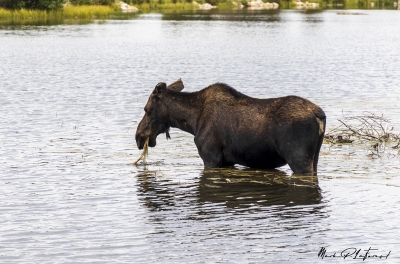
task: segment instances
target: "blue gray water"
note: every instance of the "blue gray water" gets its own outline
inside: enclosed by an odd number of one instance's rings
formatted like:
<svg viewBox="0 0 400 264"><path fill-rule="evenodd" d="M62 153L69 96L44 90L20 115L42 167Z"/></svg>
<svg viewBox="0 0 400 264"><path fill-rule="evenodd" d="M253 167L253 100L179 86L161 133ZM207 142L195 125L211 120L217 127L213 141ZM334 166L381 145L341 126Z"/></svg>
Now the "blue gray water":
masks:
<svg viewBox="0 0 400 264"><path fill-rule="evenodd" d="M242 168L204 171L191 135L172 128L170 141L160 136L156 147L149 150L148 166L131 166L141 153L136 147L134 134L148 96L158 81L171 82L182 77L187 91L196 91L215 82L224 82L251 96L265 98L293 94L305 97L321 106L328 116L328 130L336 126L343 115L357 115L369 111L389 118L396 133L400 131L399 109L400 89L400 13L396 11L365 11L366 15L337 15L335 10L317 12L291 11L257 12L207 12L176 14L144 14L133 20L95 21L83 24L71 23L56 25L0 25L0 263L315 263L344 261L338 258L321 260L317 255L322 246L330 253L354 247L363 250L373 247L374 253L385 254L392 251L385 263L399 263L399 209L400 165L398 152L390 148L378 158L372 157L369 145L322 146L318 178L292 176L288 166L275 171L257 171Z"/></svg>

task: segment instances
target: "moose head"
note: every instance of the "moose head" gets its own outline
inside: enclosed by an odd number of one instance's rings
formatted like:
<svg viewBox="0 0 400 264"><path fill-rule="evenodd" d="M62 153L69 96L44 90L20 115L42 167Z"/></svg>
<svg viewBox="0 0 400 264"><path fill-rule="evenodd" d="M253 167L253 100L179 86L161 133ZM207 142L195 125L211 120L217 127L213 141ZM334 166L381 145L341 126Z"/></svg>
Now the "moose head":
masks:
<svg viewBox="0 0 400 264"><path fill-rule="evenodd" d="M168 123L168 109L165 100L168 90L179 92L183 90L184 86L182 81L183 80L179 79L167 86L166 83L162 82L158 83L155 88L151 94L145 107L144 108L145 113L137 128L135 137L138 149L143 149L146 139L149 138L149 147L156 147L156 139L158 135L162 133L166 133L167 139L170 139L169 131L170 127Z"/></svg>

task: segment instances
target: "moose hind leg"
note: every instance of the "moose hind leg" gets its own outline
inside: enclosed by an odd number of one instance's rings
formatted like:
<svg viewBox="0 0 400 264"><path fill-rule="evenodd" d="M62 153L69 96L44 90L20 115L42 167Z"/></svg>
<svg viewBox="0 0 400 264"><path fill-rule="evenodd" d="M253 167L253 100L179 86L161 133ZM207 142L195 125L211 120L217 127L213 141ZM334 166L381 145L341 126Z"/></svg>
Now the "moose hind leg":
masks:
<svg viewBox="0 0 400 264"><path fill-rule="evenodd" d="M317 170L317 169L319 157L320 150L324 139L324 134L322 134L321 136L320 134L318 141L314 155L314 158L313 169L316 174Z"/></svg>
<svg viewBox="0 0 400 264"><path fill-rule="evenodd" d="M286 147L282 151L286 160L288 164L295 174L308 175L313 175L317 172L318 159L319 153L323 139L324 135L324 119L320 122L310 122L306 124L299 122L292 125L289 144L286 144Z"/></svg>
<svg viewBox="0 0 400 264"><path fill-rule="evenodd" d="M302 159L294 158L296 159L293 159L289 162L288 160L288 164L290 168L291 168L294 173L294 174L303 175L314 175L314 163L313 159Z"/></svg>
<svg viewBox="0 0 400 264"><path fill-rule="evenodd" d="M314 175L315 170L314 169L314 165L315 145L311 148L312 147L304 148L305 147L293 148L291 149L286 151L286 153L285 158L289 166L295 174L302 175Z"/></svg>

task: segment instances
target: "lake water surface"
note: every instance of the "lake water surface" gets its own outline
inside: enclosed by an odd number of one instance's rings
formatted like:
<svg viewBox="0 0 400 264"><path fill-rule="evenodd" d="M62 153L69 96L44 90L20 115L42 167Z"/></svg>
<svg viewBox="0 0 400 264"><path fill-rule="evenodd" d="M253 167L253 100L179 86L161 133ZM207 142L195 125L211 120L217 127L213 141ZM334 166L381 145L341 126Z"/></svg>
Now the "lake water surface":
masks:
<svg viewBox="0 0 400 264"><path fill-rule="evenodd" d="M196 91L216 82L224 82L251 96L265 98L292 94L305 97L324 108L328 118L328 130L336 126L341 115L358 115L369 111L390 119L396 133L400 133L400 12L385 10L362 11L367 15L338 15L335 10L313 12L287 11L224 12L220 11L171 14L143 14L132 20L114 20L52 25L0 25L0 263L306 263L343 262L343 258L318 258L322 246L329 254L351 248L361 249L360 256L369 248L376 249L370 255L391 255L385 260L368 258L367 262L399 263L400 154L389 147L379 158L372 158L370 145L323 145L317 178L294 176L288 166L272 171L258 171L238 167L234 169L204 170L191 135L172 128L170 141L160 134L157 146L149 150L148 166L130 165L141 153L136 147L134 134L148 96L159 81L170 82L182 77L187 91Z"/></svg>

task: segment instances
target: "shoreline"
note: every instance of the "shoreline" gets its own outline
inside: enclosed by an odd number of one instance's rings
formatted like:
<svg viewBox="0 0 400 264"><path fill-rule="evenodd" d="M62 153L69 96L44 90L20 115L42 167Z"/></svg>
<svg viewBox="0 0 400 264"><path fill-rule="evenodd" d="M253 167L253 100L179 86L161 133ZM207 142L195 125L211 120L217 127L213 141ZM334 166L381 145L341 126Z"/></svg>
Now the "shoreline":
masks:
<svg viewBox="0 0 400 264"><path fill-rule="evenodd" d="M113 19L134 17L140 14L151 12L179 11L202 10L210 10L214 9L227 11L232 10L318 10L347 10L351 9L358 10L396 10L398 5L380 7L376 6L364 8L356 8L350 4L350 6L341 4L337 5L326 4L325 7L315 3L300 4L304 2L296 1L289 5L284 3L273 8L254 8L250 5L244 7L236 2L226 3L221 3L217 6L210 6L213 8L202 8L203 5L193 2L157 4L153 3L146 3L135 6L135 11L129 12L125 12L117 6L76 6L68 5L59 10L48 11L42 10L29 10L25 9L15 10L0 8L0 22L25 21L39 22L53 20L76 19L83 19L87 20L98 19Z"/></svg>

